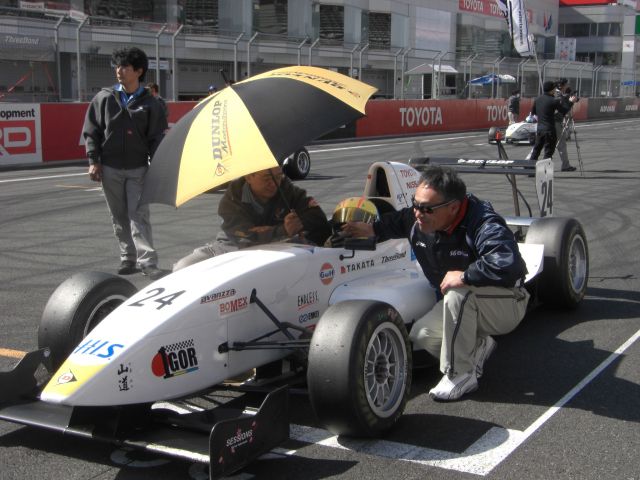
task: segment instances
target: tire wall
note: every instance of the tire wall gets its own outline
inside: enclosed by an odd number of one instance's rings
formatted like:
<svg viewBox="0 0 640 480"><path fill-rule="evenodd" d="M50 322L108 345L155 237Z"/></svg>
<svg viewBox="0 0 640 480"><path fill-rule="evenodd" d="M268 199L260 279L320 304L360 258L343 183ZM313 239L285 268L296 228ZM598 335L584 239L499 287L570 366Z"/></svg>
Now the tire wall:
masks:
<svg viewBox="0 0 640 480"><path fill-rule="evenodd" d="M478 130L507 125L507 99L452 99L448 100L372 100L367 103L366 116L323 137L327 139L360 137L391 136ZM81 132L88 103L22 103L0 103L0 168L61 161L77 161L85 158L84 142ZM640 98L627 97L623 98L583 98L574 106L573 113L576 121L639 116ZM195 106L197 102L167 102L169 109L169 121L170 127ZM519 120L524 120L530 110L533 98L521 99Z"/></svg>

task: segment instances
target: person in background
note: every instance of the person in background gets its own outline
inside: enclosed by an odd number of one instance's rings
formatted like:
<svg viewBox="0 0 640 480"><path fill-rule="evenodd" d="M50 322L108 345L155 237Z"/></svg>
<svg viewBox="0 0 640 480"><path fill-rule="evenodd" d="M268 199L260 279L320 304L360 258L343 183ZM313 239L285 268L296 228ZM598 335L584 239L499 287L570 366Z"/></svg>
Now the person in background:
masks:
<svg viewBox="0 0 640 480"><path fill-rule="evenodd" d="M508 100L508 113L509 125L514 124L512 123L517 123L519 115L520 109L520 90L517 89L512 91L512 93Z"/></svg>
<svg viewBox="0 0 640 480"><path fill-rule="evenodd" d="M153 82L148 82L147 87L151 93L158 101L161 105L165 114L165 115L168 120L169 115L169 111L166 102L163 97L160 96L159 92L159 88L158 84Z"/></svg>
<svg viewBox="0 0 640 480"><path fill-rule="evenodd" d="M214 84L210 85L209 84L208 90L208 94L211 95L217 92L217 89L216 85L212 85Z"/></svg>
<svg viewBox="0 0 640 480"><path fill-rule="evenodd" d="M561 171L575 171L576 167L570 165L567 148L567 132L564 131L565 121L571 113L571 108L575 102L573 102L567 113L556 112L554 117L556 134L557 139L556 148L561 161ZM561 78L557 83L557 88L555 94L556 98L561 98L565 103L570 101L571 91L567 78Z"/></svg>
<svg viewBox="0 0 640 480"><path fill-rule="evenodd" d="M119 244L121 262L117 270L118 274L127 275L140 271L155 281L166 273L158 268L158 257L153 245L149 206L139 202L149 163L167 128L167 120L161 104L142 84L148 68L148 58L143 50L133 47L114 51L111 59L118 83L112 87L106 87L96 94L89 106L85 116L83 133L89 164L88 173L92 181L101 182L105 198L111 215L114 232Z"/></svg>
<svg viewBox="0 0 640 480"><path fill-rule="evenodd" d="M215 256L242 248L273 242L292 239L322 245L331 234L331 227L324 212L315 200L307 195L306 191L294 185L282 172L280 166L246 175L230 182L219 204L218 213L222 220L221 231L213 242L197 248L190 254L176 262L173 268L174 271Z"/></svg>
<svg viewBox="0 0 640 480"><path fill-rule="evenodd" d="M546 81L543 85L543 89L544 93L535 99L530 113L538 117L536 140L530 155L530 160L537 160L544 146L544 158L552 158L556 148L557 138L555 120L556 113L560 113L563 116L570 111L572 106L577 100L577 96L563 97L556 97L556 82L550 81ZM563 171L571 171L576 169L573 166L566 169L563 166Z"/></svg>
<svg viewBox="0 0 640 480"><path fill-rule="evenodd" d="M502 217L495 212L489 203L467 193L465 184L453 169L433 165L423 172L410 207L383 215L371 225L365 222L347 222L343 228L347 235L355 237L376 236L379 241L394 238L407 238L427 279L437 291L438 302L428 313L413 324L410 333L411 341L439 360L443 379L428 392L431 398L442 401L456 400L478 388L478 379L483 375L485 362L497 345L492 336L509 333L518 325L524 316L530 295L523 285L526 269L513 234Z"/></svg>

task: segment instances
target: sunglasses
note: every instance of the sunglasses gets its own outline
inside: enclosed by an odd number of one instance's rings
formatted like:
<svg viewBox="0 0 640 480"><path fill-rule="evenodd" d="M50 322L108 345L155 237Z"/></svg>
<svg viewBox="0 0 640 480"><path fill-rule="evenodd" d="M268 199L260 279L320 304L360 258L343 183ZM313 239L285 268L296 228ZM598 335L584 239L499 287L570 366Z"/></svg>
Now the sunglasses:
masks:
<svg viewBox="0 0 640 480"><path fill-rule="evenodd" d="M415 200L415 196L412 199L412 208L418 211L423 214L433 214L435 210L450 204L456 201L456 198L448 201L433 205L429 205L424 203L417 203Z"/></svg>

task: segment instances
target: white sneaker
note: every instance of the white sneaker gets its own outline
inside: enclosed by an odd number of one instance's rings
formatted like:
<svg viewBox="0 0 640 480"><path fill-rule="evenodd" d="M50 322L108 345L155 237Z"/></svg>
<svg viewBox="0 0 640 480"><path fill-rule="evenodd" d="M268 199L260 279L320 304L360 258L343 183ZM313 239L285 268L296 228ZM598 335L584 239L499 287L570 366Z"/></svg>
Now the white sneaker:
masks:
<svg viewBox="0 0 640 480"><path fill-rule="evenodd" d="M493 352L497 346L497 342L490 336L478 338L474 355L474 361L476 368L476 377L478 378L482 377L484 364L489 357Z"/></svg>
<svg viewBox="0 0 640 480"><path fill-rule="evenodd" d="M456 400L466 393L474 392L478 388L478 384L475 372L470 373L466 373L452 378L449 378L446 374L437 385L429 391L429 395L433 400L447 401Z"/></svg>

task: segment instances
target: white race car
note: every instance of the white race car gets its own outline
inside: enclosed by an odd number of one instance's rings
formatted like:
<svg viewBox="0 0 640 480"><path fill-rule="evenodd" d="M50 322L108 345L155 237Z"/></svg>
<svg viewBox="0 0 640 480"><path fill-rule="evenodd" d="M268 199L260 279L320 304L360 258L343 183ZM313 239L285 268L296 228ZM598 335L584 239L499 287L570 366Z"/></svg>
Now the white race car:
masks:
<svg viewBox="0 0 640 480"><path fill-rule="evenodd" d="M46 304L39 331L39 350L29 353L12 371L0 373L0 418L210 464L211 478L229 474L289 438L287 387L272 389L259 408L240 408L235 415L217 413L222 403L235 403L236 396L213 401L213 390L228 379L254 368L277 362L280 386L303 377L317 420L333 433L357 436L381 436L403 414L412 382L412 348L407 333L412 323L427 312L436 301L435 292L417 266L407 240L401 239L378 243L355 240L339 249L292 243L277 243L249 248L215 257L168 275L139 291L123 277L97 272L78 273L60 285ZM575 219L516 217L509 220L518 233L521 250L528 267L527 284L536 301L575 307L584 296L588 275L587 241L581 226ZM451 162L473 171L497 170L513 176L532 172L529 162L501 160L418 159L411 165L380 161L369 168L363 195L375 203L380 214L409 206L418 183L421 164ZM536 173L542 214L552 212L551 180L553 170L549 160L537 162Z"/></svg>
<svg viewBox="0 0 640 480"><path fill-rule="evenodd" d="M535 143L537 128L537 122L530 122L524 121L522 122L514 123L505 128L496 127L492 127L489 129L488 138L489 143L492 144L496 142L496 136L500 134L500 140L509 144L517 144L524 143L530 145L536 144Z"/></svg>

